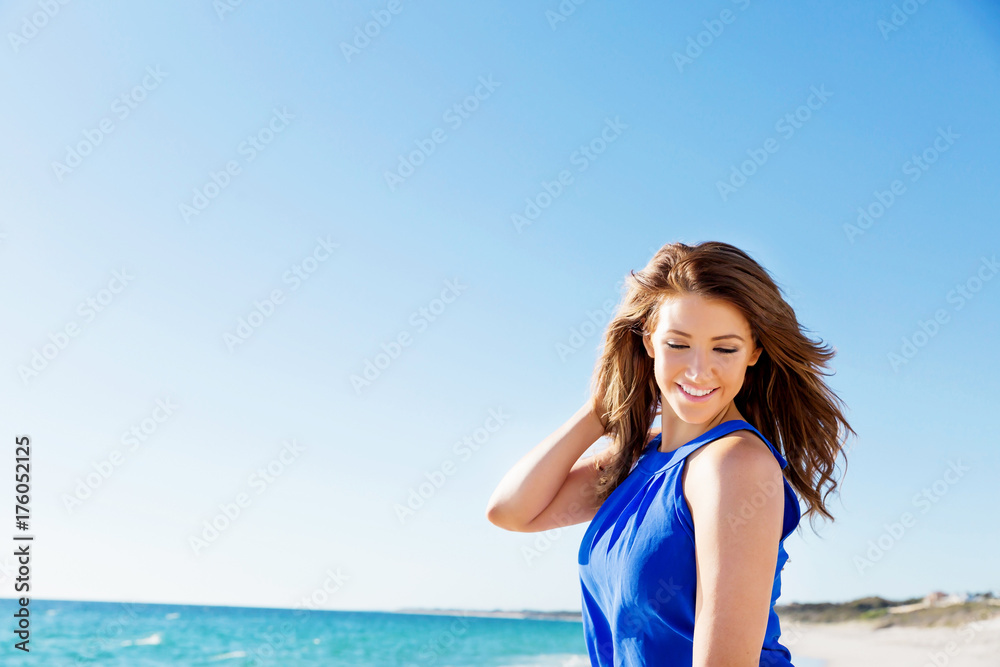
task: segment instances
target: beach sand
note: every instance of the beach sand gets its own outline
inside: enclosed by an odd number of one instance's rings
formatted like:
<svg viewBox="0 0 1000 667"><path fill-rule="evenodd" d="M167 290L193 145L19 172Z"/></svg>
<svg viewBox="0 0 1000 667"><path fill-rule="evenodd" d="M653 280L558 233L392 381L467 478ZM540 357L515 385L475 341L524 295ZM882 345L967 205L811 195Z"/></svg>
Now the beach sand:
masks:
<svg viewBox="0 0 1000 667"><path fill-rule="evenodd" d="M977 621L954 627L889 627L875 630L872 623L856 622L814 624L806 623L782 623L781 641L792 653L793 663L798 656L824 660L826 667L997 667L1000 663L1000 615L984 621Z"/></svg>

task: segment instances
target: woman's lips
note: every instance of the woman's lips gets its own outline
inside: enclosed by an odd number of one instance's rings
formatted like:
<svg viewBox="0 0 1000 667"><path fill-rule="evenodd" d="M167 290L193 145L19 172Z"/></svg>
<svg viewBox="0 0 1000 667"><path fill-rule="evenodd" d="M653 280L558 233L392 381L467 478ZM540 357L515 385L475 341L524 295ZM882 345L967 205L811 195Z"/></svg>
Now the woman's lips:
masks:
<svg viewBox="0 0 1000 667"><path fill-rule="evenodd" d="M698 396L688 393L681 384L675 383L684 397L693 402L704 402L710 399L718 389L718 387L714 388L711 392L702 396Z"/></svg>

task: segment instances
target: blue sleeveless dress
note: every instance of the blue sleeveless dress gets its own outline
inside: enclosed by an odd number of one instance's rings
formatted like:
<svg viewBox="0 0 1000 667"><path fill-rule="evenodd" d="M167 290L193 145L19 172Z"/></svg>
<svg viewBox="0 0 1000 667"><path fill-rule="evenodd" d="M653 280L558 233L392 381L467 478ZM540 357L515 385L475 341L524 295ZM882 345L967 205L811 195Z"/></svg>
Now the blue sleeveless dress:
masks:
<svg viewBox="0 0 1000 667"><path fill-rule="evenodd" d="M766 443L784 470L788 462L764 436L745 420L731 420L718 425L674 451L660 452L660 434L649 443L628 476L601 505L584 535L578 555L585 640L592 665L603 667L639 666L686 667L692 666L696 576L693 518L683 495L682 474L687 456L700 447L731 432L750 429ZM797 497L788 480L783 478L785 507L769 613L759 665L770 667L792 667L790 651L779 642L780 628L774 605L780 594L780 573L788 557L782 544L802 518Z"/></svg>

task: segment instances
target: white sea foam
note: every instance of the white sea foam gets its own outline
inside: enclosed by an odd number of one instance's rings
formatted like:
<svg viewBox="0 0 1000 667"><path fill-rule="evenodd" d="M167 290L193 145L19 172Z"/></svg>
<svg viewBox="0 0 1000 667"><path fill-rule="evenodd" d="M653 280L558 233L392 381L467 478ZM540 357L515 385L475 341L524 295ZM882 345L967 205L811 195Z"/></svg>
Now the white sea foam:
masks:
<svg viewBox="0 0 1000 667"><path fill-rule="evenodd" d="M161 643L162 639L162 634L157 632L147 637L134 640L124 640L121 642L121 646L129 646L136 645L134 646L147 645L157 645Z"/></svg>
<svg viewBox="0 0 1000 667"><path fill-rule="evenodd" d="M248 654L244 651L240 650L238 650L218 655L208 658L209 661L216 661L232 659L245 657Z"/></svg>
<svg viewBox="0 0 1000 667"><path fill-rule="evenodd" d="M516 662L504 665L503 667L590 667L591 664L588 655L568 654L539 654L541 655L527 656L521 658Z"/></svg>

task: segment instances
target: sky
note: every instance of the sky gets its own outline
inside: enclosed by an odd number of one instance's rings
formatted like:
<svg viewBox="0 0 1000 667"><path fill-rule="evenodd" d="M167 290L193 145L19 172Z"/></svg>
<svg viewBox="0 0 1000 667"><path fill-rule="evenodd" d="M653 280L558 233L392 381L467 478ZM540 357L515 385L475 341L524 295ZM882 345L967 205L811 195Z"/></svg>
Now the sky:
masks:
<svg viewBox="0 0 1000 667"><path fill-rule="evenodd" d="M691 4L509 3L310 2L3 3L0 53L0 272L3 432L10 453L0 461L8 502L14 493L15 438L30 438L28 530L33 537L31 592L35 598L373 610L411 608L579 610L577 551L587 523L537 534L506 532L485 520L486 502L507 470L584 405L603 329L628 271L641 269L663 243L720 240L741 247L772 273L808 334L837 348L828 379L857 435L838 464L839 494L827 499L836 522L803 527L787 539L780 603L1000 590L995 482L1000 463L992 414L1000 395L1000 265L1000 187L1000 10L988 1L768 3L745 0ZM0 558L0 597L15 597L13 545Z"/></svg>

